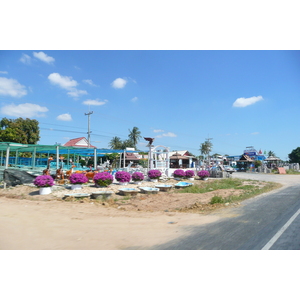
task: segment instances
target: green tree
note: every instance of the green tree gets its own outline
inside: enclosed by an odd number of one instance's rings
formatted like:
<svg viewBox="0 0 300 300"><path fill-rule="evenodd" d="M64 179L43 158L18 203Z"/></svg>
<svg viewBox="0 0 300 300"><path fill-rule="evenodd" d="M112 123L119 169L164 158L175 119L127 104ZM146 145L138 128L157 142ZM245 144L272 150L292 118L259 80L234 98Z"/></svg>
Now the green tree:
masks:
<svg viewBox="0 0 300 300"><path fill-rule="evenodd" d="M269 158L271 156L275 157L276 156L275 152L271 151L269 151L268 154Z"/></svg>
<svg viewBox="0 0 300 300"><path fill-rule="evenodd" d="M262 164L262 162L258 160L255 160L254 162L255 168L257 168L261 166Z"/></svg>
<svg viewBox="0 0 300 300"><path fill-rule="evenodd" d="M207 156L208 156L211 151L213 146L211 142L210 141L206 141L203 143L201 143L200 147L200 151L203 156L203 154Z"/></svg>
<svg viewBox="0 0 300 300"><path fill-rule="evenodd" d="M138 142L142 136L141 137L141 133L137 127L133 127L133 128L131 131L129 128L129 134L128 136L129 138L132 142L134 146L132 147L135 147L135 149Z"/></svg>
<svg viewBox="0 0 300 300"><path fill-rule="evenodd" d="M293 151L289 154L288 155L290 164L291 163L300 163L300 147L295 148L297 149L291 150Z"/></svg>
<svg viewBox="0 0 300 300"><path fill-rule="evenodd" d="M126 149L127 147L131 148L135 148L135 145L131 139L126 139L128 140L124 140L122 143L122 145L121 149Z"/></svg>
<svg viewBox="0 0 300 300"><path fill-rule="evenodd" d="M115 136L116 137L113 137L109 143L110 150L111 149L123 149L122 146L123 146L123 142L122 141L119 137Z"/></svg>
<svg viewBox="0 0 300 300"><path fill-rule="evenodd" d="M40 138L39 123L37 120L28 118L24 119L23 118L11 119L3 118L0 122L0 142L13 142L25 144L36 144Z"/></svg>

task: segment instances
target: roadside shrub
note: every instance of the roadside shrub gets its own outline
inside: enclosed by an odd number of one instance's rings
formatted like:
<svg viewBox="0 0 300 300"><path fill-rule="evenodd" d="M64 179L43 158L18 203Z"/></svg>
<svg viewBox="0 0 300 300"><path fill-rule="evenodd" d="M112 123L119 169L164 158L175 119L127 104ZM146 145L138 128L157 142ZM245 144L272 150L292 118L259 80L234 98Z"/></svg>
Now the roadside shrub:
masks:
<svg viewBox="0 0 300 300"><path fill-rule="evenodd" d="M88 182L88 178L84 175L86 174L80 173L74 173L70 175L69 180L71 184L82 184Z"/></svg>
<svg viewBox="0 0 300 300"><path fill-rule="evenodd" d="M195 175L194 171L192 170L189 170L185 171L185 177L190 178L194 177Z"/></svg>
<svg viewBox="0 0 300 300"><path fill-rule="evenodd" d="M209 177L210 175L210 173L206 170L203 170L199 171L197 175L201 178Z"/></svg>
<svg viewBox="0 0 300 300"><path fill-rule="evenodd" d="M129 173L125 171L119 171L115 173L115 177L117 181L122 183L125 182L129 182L131 180L131 176L130 173Z"/></svg>
<svg viewBox="0 0 300 300"><path fill-rule="evenodd" d="M210 204L223 203L224 201L222 197L220 196L213 196L211 199Z"/></svg>
<svg viewBox="0 0 300 300"><path fill-rule="evenodd" d="M33 182L33 184L37 186L38 187L50 187L54 185L54 181L52 177L53 176L47 175L40 175L42 176L37 176Z"/></svg>
<svg viewBox="0 0 300 300"><path fill-rule="evenodd" d="M96 173L93 179L93 180L97 185L105 187L109 185L113 182L113 176L108 172L99 172L101 173Z"/></svg>
<svg viewBox="0 0 300 300"><path fill-rule="evenodd" d="M132 180L135 181L140 181L144 180L144 174L140 172L134 172L132 175Z"/></svg>
<svg viewBox="0 0 300 300"><path fill-rule="evenodd" d="M175 178L176 177L181 178L185 177L185 173L184 170L180 169L176 169L178 170L175 170L173 174Z"/></svg>
<svg viewBox="0 0 300 300"><path fill-rule="evenodd" d="M158 179L160 178L162 174L160 170L149 170L148 173L148 177L151 179Z"/></svg>

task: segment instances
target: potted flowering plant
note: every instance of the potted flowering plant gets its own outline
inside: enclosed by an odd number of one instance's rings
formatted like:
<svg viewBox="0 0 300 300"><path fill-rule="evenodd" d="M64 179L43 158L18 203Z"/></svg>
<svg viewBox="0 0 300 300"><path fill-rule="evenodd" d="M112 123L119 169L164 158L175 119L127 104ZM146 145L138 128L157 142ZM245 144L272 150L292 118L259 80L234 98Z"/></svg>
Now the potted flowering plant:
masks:
<svg viewBox="0 0 300 300"><path fill-rule="evenodd" d="M203 170L199 171L197 175L203 180L207 180L210 175L210 173L206 170Z"/></svg>
<svg viewBox="0 0 300 300"><path fill-rule="evenodd" d="M40 175L42 176L37 176L33 182L34 185L40 188L39 193L42 195L46 194L50 194L51 192L51 188L54 184L54 180L53 180L52 176L48 175Z"/></svg>
<svg viewBox="0 0 300 300"><path fill-rule="evenodd" d="M156 182L157 182L159 178L160 178L162 174L160 170L155 170L155 169L153 170L149 170L148 173L148 177L149 177L151 181Z"/></svg>
<svg viewBox="0 0 300 300"><path fill-rule="evenodd" d="M94 183L95 181L96 186L101 187L106 187L110 185L113 181L114 178L113 177L109 172L99 172L101 173L96 173L93 178Z"/></svg>
<svg viewBox="0 0 300 300"><path fill-rule="evenodd" d="M74 189L81 189L83 184L88 182L88 178L82 173L74 173L70 175L69 180L72 185L71 187L72 191Z"/></svg>
<svg viewBox="0 0 300 300"><path fill-rule="evenodd" d="M184 170L180 169L178 169L174 171L173 175L175 179L180 180L185 177L185 173Z"/></svg>
<svg viewBox="0 0 300 300"><path fill-rule="evenodd" d="M132 175L132 179L135 183L139 184L142 183L140 182L144 180L144 174L140 172L134 172Z"/></svg>
<svg viewBox="0 0 300 300"><path fill-rule="evenodd" d="M125 171L119 171L115 173L115 177L118 182L122 185L124 185L129 184L127 183L131 180L131 176L130 173L129 173Z"/></svg>
<svg viewBox="0 0 300 300"><path fill-rule="evenodd" d="M194 178L195 174L193 170L186 170L185 173L185 177L189 179L190 180L194 180Z"/></svg>

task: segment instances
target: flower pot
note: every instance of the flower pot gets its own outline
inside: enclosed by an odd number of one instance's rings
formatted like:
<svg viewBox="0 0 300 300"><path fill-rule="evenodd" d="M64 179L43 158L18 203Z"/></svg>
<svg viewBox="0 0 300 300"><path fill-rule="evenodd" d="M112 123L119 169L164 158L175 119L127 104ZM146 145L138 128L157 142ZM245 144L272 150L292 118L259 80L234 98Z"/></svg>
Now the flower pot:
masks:
<svg viewBox="0 0 300 300"><path fill-rule="evenodd" d="M71 190L73 190L82 189L82 185L80 184L74 184L72 185L71 186Z"/></svg>
<svg viewBox="0 0 300 300"><path fill-rule="evenodd" d="M110 185L100 185L96 183L95 186L97 188L105 188L109 186Z"/></svg>
<svg viewBox="0 0 300 300"><path fill-rule="evenodd" d="M39 194L42 195L46 195L51 193L52 192L51 187L41 187L39 190Z"/></svg>
<svg viewBox="0 0 300 300"><path fill-rule="evenodd" d="M208 179L208 177L202 177L202 180L207 181Z"/></svg>
<svg viewBox="0 0 300 300"><path fill-rule="evenodd" d="M180 181L184 179L180 177L174 177L175 180Z"/></svg>
<svg viewBox="0 0 300 300"><path fill-rule="evenodd" d="M127 182L119 182L119 185L127 185L129 183Z"/></svg>
<svg viewBox="0 0 300 300"><path fill-rule="evenodd" d="M150 179L151 182L158 182L158 179Z"/></svg>
<svg viewBox="0 0 300 300"><path fill-rule="evenodd" d="M188 178L188 180L194 180L194 177L190 177L192 178Z"/></svg>

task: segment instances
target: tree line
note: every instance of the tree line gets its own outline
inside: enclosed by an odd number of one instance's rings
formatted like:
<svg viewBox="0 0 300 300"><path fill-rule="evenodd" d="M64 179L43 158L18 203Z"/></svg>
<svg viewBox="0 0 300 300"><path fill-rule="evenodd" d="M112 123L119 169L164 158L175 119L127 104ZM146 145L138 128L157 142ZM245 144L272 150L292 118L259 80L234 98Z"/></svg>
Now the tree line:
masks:
<svg viewBox="0 0 300 300"><path fill-rule="evenodd" d="M40 139L40 134L39 123L37 120L33 119L26 118L26 119L21 118L13 119L3 118L0 122L0 142L14 142L24 144L37 144ZM136 149L138 143L141 138L141 132L138 127L134 126L131 130L129 129L128 139L122 140L119 136L114 136L110 141L108 145L111 149L126 149L127 147ZM203 155L208 156L211 151L212 151L213 145L209 140L204 141L206 142L200 144L200 148L199 150L202 156L198 157L204 159ZM300 147L296 147L298 148L292 150L292 152L288 155L290 163L300 163ZM268 155L271 156L275 156L275 152L269 150ZM212 157L218 155L216 152Z"/></svg>

